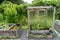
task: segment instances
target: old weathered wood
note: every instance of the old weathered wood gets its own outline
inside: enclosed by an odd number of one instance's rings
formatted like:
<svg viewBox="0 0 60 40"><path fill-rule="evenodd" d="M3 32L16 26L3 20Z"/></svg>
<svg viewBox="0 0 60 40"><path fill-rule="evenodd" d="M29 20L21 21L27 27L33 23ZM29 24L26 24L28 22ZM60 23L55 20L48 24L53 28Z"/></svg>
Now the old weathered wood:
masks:
<svg viewBox="0 0 60 40"><path fill-rule="evenodd" d="M33 6L31 7L26 8L30 10L34 10L45 9L49 9L53 7L54 6L36 6L38 7Z"/></svg>
<svg viewBox="0 0 60 40"><path fill-rule="evenodd" d="M38 7L34 6L36 7L33 6L31 7L27 7L28 19L28 24L30 27L30 12L33 11L37 11L35 13L37 16L36 15L37 19L35 20L38 20L37 23L38 25L36 26L39 26L39 10L40 12L41 10L45 11L46 14L45 21L47 21L46 18L47 20L47 10L54 8L54 10L53 17L54 15L53 20L53 24L55 19L55 14L56 8L52 6L36 6ZM47 23L48 22L46 22L46 23ZM53 26L52 27L53 29Z"/></svg>
<svg viewBox="0 0 60 40"><path fill-rule="evenodd" d="M50 39L38 39L34 38L36 39L31 39L27 38L27 36L28 30L23 30L21 34L21 37L17 39L0 39L3 40L58 40L58 38L54 37L56 38Z"/></svg>
<svg viewBox="0 0 60 40"><path fill-rule="evenodd" d="M32 34L46 34L50 33L50 30L33 30L29 32Z"/></svg>
<svg viewBox="0 0 60 40"><path fill-rule="evenodd" d="M46 25L48 20L47 19L48 13L47 13L49 9L53 9L54 7L53 18L53 24L52 29L54 29L53 25L54 26L55 17L56 7L50 6L36 6L38 7L31 6L33 7L29 7L27 8L28 16L28 25L29 25L31 30L32 30L32 26L31 28L30 23L31 25L30 20L30 12L32 11L36 11L35 14L36 14L36 18L37 22L36 21L37 25L38 28L40 23L39 22L39 14L40 12L38 11L42 11L41 10L45 12L46 13L45 16L45 25L48 26Z"/></svg>
<svg viewBox="0 0 60 40"><path fill-rule="evenodd" d="M58 20L56 20L54 24L54 32L58 35L56 36L60 36L60 31L59 33L60 27L60 21Z"/></svg>
<svg viewBox="0 0 60 40"><path fill-rule="evenodd" d="M30 10L27 10L28 22L28 26L30 26Z"/></svg>
<svg viewBox="0 0 60 40"><path fill-rule="evenodd" d="M55 19L56 7L54 7L53 11L54 9L53 16L53 22L52 29L54 29L54 25Z"/></svg>
<svg viewBox="0 0 60 40"><path fill-rule="evenodd" d="M18 38L21 32L21 26L17 26L19 27L15 30L0 30L0 35L4 37L14 38Z"/></svg>

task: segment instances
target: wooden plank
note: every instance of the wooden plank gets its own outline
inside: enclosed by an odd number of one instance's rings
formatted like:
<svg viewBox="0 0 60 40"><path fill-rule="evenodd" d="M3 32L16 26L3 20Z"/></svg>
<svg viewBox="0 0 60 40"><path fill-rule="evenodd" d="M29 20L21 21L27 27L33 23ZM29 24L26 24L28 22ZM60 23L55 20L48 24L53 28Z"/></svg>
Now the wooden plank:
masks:
<svg viewBox="0 0 60 40"><path fill-rule="evenodd" d="M28 28L29 30L30 22L30 10L27 10L28 22Z"/></svg>
<svg viewBox="0 0 60 40"><path fill-rule="evenodd" d="M31 10L32 9L49 9L53 7L54 6L39 6L35 7L37 6L34 6L26 8Z"/></svg>
<svg viewBox="0 0 60 40"><path fill-rule="evenodd" d="M53 11L54 9L53 16L53 22L52 29L54 29L54 25L55 19L56 7L54 7Z"/></svg>
<svg viewBox="0 0 60 40"><path fill-rule="evenodd" d="M3 40L59 40L57 38L51 39L30 39L26 37L23 38L23 36L19 37L21 38L15 39L0 39ZM23 30L23 33L22 31L21 35L25 35L29 32L26 32L29 30ZM24 34L24 33L25 33L26 34Z"/></svg>

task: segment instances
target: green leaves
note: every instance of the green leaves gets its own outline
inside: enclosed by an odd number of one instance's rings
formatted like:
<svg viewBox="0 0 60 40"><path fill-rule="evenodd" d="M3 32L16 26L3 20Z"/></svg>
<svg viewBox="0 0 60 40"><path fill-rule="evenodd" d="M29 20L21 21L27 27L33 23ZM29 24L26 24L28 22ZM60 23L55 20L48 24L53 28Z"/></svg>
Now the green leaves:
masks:
<svg viewBox="0 0 60 40"><path fill-rule="evenodd" d="M6 6L4 9L4 14L6 15L6 19L8 23L16 23L18 21L15 19L19 19L17 17L17 13L16 6L14 4L10 3L4 6Z"/></svg>
<svg viewBox="0 0 60 40"><path fill-rule="evenodd" d="M0 21L2 21L3 20L3 16L0 12Z"/></svg>
<svg viewBox="0 0 60 40"><path fill-rule="evenodd" d="M26 24L26 21L27 11L26 7L27 9L27 5L21 4L17 6L17 7L18 19L21 24Z"/></svg>
<svg viewBox="0 0 60 40"><path fill-rule="evenodd" d="M0 10L5 10L2 12L0 11L0 18L1 18L5 17L4 18L5 21L6 19L7 23L18 23L17 10L16 9L17 5L10 2L5 3L4 1L0 6ZM2 20L3 19L1 19L1 20Z"/></svg>
<svg viewBox="0 0 60 40"><path fill-rule="evenodd" d="M56 10L57 8L56 13L56 19L60 19L60 1L58 0L59 1L53 0L48 1L46 0L47 1L39 0L34 0L33 2L33 6L56 6Z"/></svg>
<svg viewBox="0 0 60 40"><path fill-rule="evenodd" d="M0 5L0 17L1 15L0 20L1 18L0 22L2 20L3 22L3 20L7 22L8 23L19 23L23 24L26 23L26 13L27 15L26 9L27 5L25 4L19 4L21 5L14 4L8 1L4 2Z"/></svg>

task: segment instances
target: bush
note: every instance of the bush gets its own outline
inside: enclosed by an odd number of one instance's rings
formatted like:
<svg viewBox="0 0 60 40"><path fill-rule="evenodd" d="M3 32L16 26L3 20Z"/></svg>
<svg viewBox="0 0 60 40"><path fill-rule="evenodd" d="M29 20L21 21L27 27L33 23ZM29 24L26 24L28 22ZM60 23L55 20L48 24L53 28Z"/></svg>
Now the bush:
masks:
<svg viewBox="0 0 60 40"><path fill-rule="evenodd" d="M2 21L3 20L3 16L0 12L0 21Z"/></svg>
<svg viewBox="0 0 60 40"><path fill-rule="evenodd" d="M25 4L19 4L21 5L14 4L8 1L4 2L0 5L0 12L1 16L0 14L1 17L0 18L4 18L0 20L0 21L3 20L7 22L8 23L18 23L25 24L26 22L27 11L26 10L27 5Z"/></svg>
<svg viewBox="0 0 60 40"><path fill-rule="evenodd" d="M56 1L54 0L48 1L38 0L36 1L34 0L33 3L32 7L33 6L55 6L56 8L56 19L59 19L60 21L60 1Z"/></svg>
<svg viewBox="0 0 60 40"><path fill-rule="evenodd" d="M18 17L16 7L17 5L10 2L4 3L4 1L1 5L4 11L5 19L7 22L8 23L18 23L18 20L17 15Z"/></svg>
<svg viewBox="0 0 60 40"><path fill-rule="evenodd" d="M27 5L25 4L21 4L17 6L18 18L19 22L23 24L26 24L26 21L27 11L26 7L27 9Z"/></svg>

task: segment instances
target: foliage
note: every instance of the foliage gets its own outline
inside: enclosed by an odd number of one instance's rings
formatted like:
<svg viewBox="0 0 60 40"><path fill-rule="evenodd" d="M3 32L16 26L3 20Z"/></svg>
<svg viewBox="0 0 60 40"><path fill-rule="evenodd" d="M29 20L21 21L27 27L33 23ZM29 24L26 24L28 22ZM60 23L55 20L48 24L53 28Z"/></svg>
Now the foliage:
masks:
<svg viewBox="0 0 60 40"><path fill-rule="evenodd" d="M52 0L48 1L38 0L34 0L33 3L32 7L33 6L55 6L57 8L56 11L56 19L60 19L60 1Z"/></svg>
<svg viewBox="0 0 60 40"><path fill-rule="evenodd" d="M4 1L0 6L0 18L1 20L0 21L4 20L5 22L10 23L18 23L25 24L26 22L26 14L27 16L26 12L27 13L26 9L27 5L25 4L19 4L19 5L11 3L12 2L6 1L7 2Z"/></svg>
<svg viewBox="0 0 60 40"><path fill-rule="evenodd" d="M26 22L27 11L26 7L27 9L27 5L25 4L21 4L17 6L18 18L20 23L25 24Z"/></svg>
<svg viewBox="0 0 60 40"><path fill-rule="evenodd" d="M57 12L56 10L56 19L60 19L60 1L56 1L54 0L48 1L38 0L34 0L33 3L34 4L20 4L23 3L22 0L7 0L6 2L6 0L1 4L0 5L0 21L2 22L3 19L5 23L5 21L8 23L19 23L23 24L23 25L27 23L26 21L27 19L26 20L27 16L27 8L26 10L27 6L32 6L30 5L35 6L56 6L57 10L56 8ZM44 23L43 21L42 25ZM50 25L49 22L48 25ZM17 5L18 4L20 5ZM38 28L39 28L39 27L38 26Z"/></svg>
<svg viewBox="0 0 60 40"><path fill-rule="evenodd" d="M3 7L4 12L3 12L5 19L7 22L8 23L18 23L17 12L16 7L17 5L10 2L5 3L4 1L1 5L2 9Z"/></svg>
<svg viewBox="0 0 60 40"><path fill-rule="evenodd" d="M0 12L0 21L2 21L3 20L3 16Z"/></svg>
<svg viewBox="0 0 60 40"><path fill-rule="evenodd" d="M5 1L9 1L15 4L20 4L24 3L23 0L7 0Z"/></svg>
<svg viewBox="0 0 60 40"><path fill-rule="evenodd" d="M15 4L20 4L24 3L23 0L0 0L0 4L3 2L9 1Z"/></svg>
<svg viewBox="0 0 60 40"><path fill-rule="evenodd" d="M58 17L56 18L60 20L60 1L58 1L56 5L57 7L57 12L56 10L57 15L56 16Z"/></svg>

